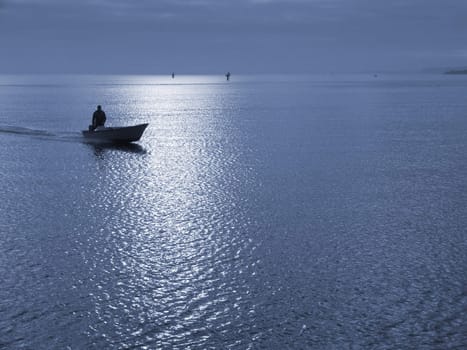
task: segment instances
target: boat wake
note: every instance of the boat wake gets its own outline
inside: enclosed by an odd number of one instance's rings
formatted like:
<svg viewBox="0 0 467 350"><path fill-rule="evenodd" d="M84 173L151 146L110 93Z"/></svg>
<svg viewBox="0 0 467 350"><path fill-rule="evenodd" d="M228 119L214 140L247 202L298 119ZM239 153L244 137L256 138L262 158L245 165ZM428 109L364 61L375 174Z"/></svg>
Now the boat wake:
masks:
<svg viewBox="0 0 467 350"><path fill-rule="evenodd" d="M54 141L75 142L82 142L83 138L79 132L52 132L45 130L41 130L23 127L4 125L0 125L0 134L12 134L48 140Z"/></svg>
<svg viewBox="0 0 467 350"><path fill-rule="evenodd" d="M44 130L39 130L21 127L13 126L0 126L0 132L3 133L7 133L24 135L39 136L50 136L54 135L54 134Z"/></svg>

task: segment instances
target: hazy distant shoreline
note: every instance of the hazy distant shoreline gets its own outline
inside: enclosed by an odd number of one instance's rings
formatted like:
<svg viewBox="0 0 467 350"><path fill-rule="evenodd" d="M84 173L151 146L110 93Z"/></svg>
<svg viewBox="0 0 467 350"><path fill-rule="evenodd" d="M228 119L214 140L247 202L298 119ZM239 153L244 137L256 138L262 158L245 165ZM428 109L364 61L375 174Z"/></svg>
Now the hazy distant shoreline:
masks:
<svg viewBox="0 0 467 350"><path fill-rule="evenodd" d="M462 69L458 70L449 70L444 73L445 74L467 74L467 69Z"/></svg>

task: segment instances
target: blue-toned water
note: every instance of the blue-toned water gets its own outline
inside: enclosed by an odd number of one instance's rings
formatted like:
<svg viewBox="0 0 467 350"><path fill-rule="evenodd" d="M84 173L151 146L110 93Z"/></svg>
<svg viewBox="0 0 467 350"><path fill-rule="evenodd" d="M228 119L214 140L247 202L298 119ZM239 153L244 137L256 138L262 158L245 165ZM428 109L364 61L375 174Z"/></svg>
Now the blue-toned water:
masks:
<svg viewBox="0 0 467 350"><path fill-rule="evenodd" d="M233 75L229 83L221 76L179 76L175 78L152 76L0 76L0 349L465 349L467 345L467 76L264 76L242 77ZM132 146L112 146L84 143L79 131L87 127L97 103L106 111L109 125L150 124L140 142Z"/></svg>

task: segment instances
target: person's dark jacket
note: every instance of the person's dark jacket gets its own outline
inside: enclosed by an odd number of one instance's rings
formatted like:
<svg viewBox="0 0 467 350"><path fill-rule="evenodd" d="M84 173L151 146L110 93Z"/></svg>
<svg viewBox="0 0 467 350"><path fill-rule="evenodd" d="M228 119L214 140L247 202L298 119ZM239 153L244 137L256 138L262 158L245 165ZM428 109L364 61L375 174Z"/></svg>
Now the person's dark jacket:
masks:
<svg viewBox="0 0 467 350"><path fill-rule="evenodd" d="M97 128L99 126L104 126L106 119L105 111L97 109L93 114L92 123L93 129Z"/></svg>

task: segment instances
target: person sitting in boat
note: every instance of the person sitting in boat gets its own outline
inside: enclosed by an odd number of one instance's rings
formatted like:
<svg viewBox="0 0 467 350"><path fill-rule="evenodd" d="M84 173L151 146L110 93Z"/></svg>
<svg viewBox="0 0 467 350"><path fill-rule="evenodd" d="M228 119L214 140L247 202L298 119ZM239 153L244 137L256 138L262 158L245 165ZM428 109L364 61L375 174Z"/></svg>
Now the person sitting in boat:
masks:
<svg viewBox="0 0 467 350"><path fill-rule="evenodd" d="M104 125L106 121L106 115L104 111L102 109L100 105L99 106L98 104L97 109L93 114L92 121L92 127L91 125L92 130L94 130L100 126L104 126Z"/></svg>

